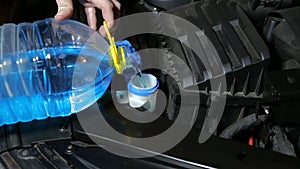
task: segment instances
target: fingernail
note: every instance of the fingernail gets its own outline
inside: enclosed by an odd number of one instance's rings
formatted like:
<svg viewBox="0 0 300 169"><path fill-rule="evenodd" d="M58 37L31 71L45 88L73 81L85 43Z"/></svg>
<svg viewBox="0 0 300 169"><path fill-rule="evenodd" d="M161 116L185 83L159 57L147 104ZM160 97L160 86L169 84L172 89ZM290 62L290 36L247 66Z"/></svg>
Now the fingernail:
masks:
<svg viewBox="0 0 300 169"><path fill-rule="evenodd" d="M55 15L58 16L64 15L65 11L62 7L58 9L58 13Z"/></svg>
<svg viewBox="0 0 300 169"><path fill-rule="evenodd" d="M113 26L115 24L111 21L107 23L108 25L108 27L110 30Z"/></svg>
<svg viewBox="0 0 300 169"><path fill-rule="evenodd" d="M104 27L102 25L99 30L100 34L105 37L106 37L106 33Z"/></svg>

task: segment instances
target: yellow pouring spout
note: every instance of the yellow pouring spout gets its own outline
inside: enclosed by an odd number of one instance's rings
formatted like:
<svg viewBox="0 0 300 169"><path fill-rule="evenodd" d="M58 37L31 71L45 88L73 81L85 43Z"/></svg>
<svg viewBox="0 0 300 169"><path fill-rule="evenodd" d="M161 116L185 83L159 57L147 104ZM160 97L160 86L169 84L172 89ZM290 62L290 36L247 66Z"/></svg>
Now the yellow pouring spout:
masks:
<svg viewBox="0 0 300 169"><path fill-rule="evenodd" d="M115 42L114 37L111 36L109 29L105 20L103 23L105 30L106 34L110 44L109 49L109 54L113 62L114 68L115 66L116 71L118 74L122 74L124 69L126 68L126 62L124 50L122 46L118 47L116 46Z"/></svg>

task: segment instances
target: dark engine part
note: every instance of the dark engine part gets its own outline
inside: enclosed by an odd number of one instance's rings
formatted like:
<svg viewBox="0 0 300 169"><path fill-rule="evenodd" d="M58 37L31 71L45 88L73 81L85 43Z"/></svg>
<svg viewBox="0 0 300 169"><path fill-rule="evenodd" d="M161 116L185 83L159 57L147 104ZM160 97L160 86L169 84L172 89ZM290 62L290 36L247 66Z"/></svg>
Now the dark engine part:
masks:
<svg viewBox="0 0 300 169"><path fill-rule="evenodd" d="M276 56L283 52L293 52L294 49L286 47L284 50L279 44L283 42L277 39L267 44L277 46L280 52L276 51L275 47L268 47L261 37L262 31L256 29L250 21L238 3L228 3L225 1L202 1L166 11L168 13L173 14L185 19L194 24L204 32L187 32L183 29L175 29L176 25L176 21L167 21L168 25L175 25L174 30L179 37L185 37L186 42L194 42L190 45L199 49L204 57L200 60L192 50L186 45L177 40L171 38L158 35L151 35L134 37L132 40L138 49L151 48L161 48L166 50L165 55L160 56L161 60L156 63L163 63L170 62L170 67L166 68L167 73L173 73L178 79L163 80L168 78L161 77L161 81L165 82L168 84L164 91L169 91L170 97L174 101L166 112L170 120L175 120L180 106L180 96L178 87L175 83L179 81L184 89L189 90L189 86L197 85L200 89L201 101L202 106L196 123L196 127L202 127L204 121L208 116L209 108L205 106L211 102L211 93L216 93L219 91L212 91L209 82L221 76L226 76L227 84L227 91L221 94L226 95L226 107L221 121L217 130L216 135L222 135L223 131L229 130L229 127L236 122L238 126L231 136L231 139L247 143L248 145L249 137L252 138L251 145L279 152L295 156L295 152L299 152L298 145L299 133L292 133L294 140L290 141L284 138L291 137L288 131L291 126L298 125L297 121L299 114L295 106L299 101L298 93L299 89L297 86L299 72L297 70L291 71L282 71L273 66L283 61L276 61ZM265 146L260 143L261 136L259 134L265 124L278 125L284 125L284 134L279 132L279 137L285 144L278 144L277 136L273 138L271 134L267 136L274 146ZM192 71L194 76L193 80L188 81L183 79L188 79L186 74L182 73L182 67L176 64L176 59L169 53L174 53L186 62ZM222 65L213 62L214 53L209 52L212 46L216 49L217 53L221 60ZM282 23L290 20L290 26L299 27L294 14L293 17L286 16L290 19L282 19ZM297 36L281 31L280 36L287 40L291 40ZM242 124L244 118L252 115L253 119L253 125ZM255 119L255 115L263 115L269 118L258 124L259 119ZM164 31L159 20L156 20L158 32ZM213 65L221 66L221 70L213 72ZM202 43L206 36L213 45ZM293 106L290 111L285 114L281 113L289 106ZM283 147L287 144L295 146L295 149L287 149ZM296 12L296 8L284 9L283 11ZM293 38L286 38L288 34ZM277 146L281 148L273 148Z"/></svg>
<svg viewBox="0 0 300 169"><path fill-rule="evenodd" d="M262 99L263 89L262 91L264 70L267 70L270 56L268 48L240 7L235 3L229 4L225 1L221 1L217 3L214 1L204 1L167 11L167 13L179 16L185 19L198 27L201 31L196 33L192 32L185 32L185 30L177 30L173 27L170 27L178 37L185 36L187 43L192 42L191 46L198 49L200 53L204 56L200 58L186 45L178 41L168 37L155 35L133 37L132 41L138 49L151 48L157 48L164 49L167 56L161 56L157 62L166 65L165 62L175 63L165 69L166 71L173 72L177 72L176 76L180 79L187 79L186 74L182 71L182 67L176 63L171 53L177 55L188 64L194 76L191 81L183 80L181 86L187 89L189 86L198 85L202 93L207 96L211 90L209 81L218 77L226 75L227 85L227 90L225 93L227 96L228 104L237 104L233 101L237 99L239 104L250 104L255 105L257 101ZM219 57L221 61L221 65L214 60L214 57ZM156 31L163 33L164 29L158 27ZM176 22L168 21L168 25L176 25ZM165 24L158 19L155 24ZM211 43L204 43L206 38L210 40ZM216 53L210 52L207 49L211 51L216 51Z"/></svg>
<svg viewBox="0 0 300 169"><path fill-rule="evenodd" d="M170 91L170 96L175 102L171 109L167 111L168 117L173 120L176 119L178 111L180 107L180 95L178 88L177 82L181 82L181 87L189 91L190 95L201 93L201 104L204 106L210 102L211 93L217 93L220 95L226 95L226 105L255 106L264 100L263 91L264 73L268 68L270 57L268 48L243 11L238 4L234 3L230 4L225 1L215 2L217 1L203 1L167 11L167 13L175 15L185 19L198 27L201 32L187 32L183 29L178 29L168 26L179 37L185 37L186 41L182 43L178 40L173 39L169 37L157 35L140 35L132 38L132 41L135 45L137 49L154 48L160 48L166 52L155 61L156 64L162 64L166 72L172 75L178 79L169 79L166 77L162 77L167 84L164 91ZM210 80L216 80L221 76L226 76L226 91L220 94L217 90L213 91L210 85ZM156 31L163 34L164 30L163 22L167 22L167 25L177 25L176 21L171 20L167 21L158 19L154 21L158 26ZM189 77L185 72L174 56L174 54L182 59L190 68L194 77ZM195 49L196 48L202 55L200 59L186 44L188 44ZM195 91L189 90L192 86L196 86L201 91ZM220 57L221 63L216 62L215 57ZM205 43L205 39L209 39L210 43ZM225 84L220 84L216 86L221 86ZM152 63L154 58L151 58Z"/></svg>
<svg viewBox="0 0 300 169"><path fill-rule="evenodd" d="M199 85L202 90L210 89L206 82L219 76L226 75L227 85L227 89L226 94L232 98L260 98L262 93L262 81L264 69L267 69L268 65L268 61L270 57L269 52L267 47L238 4L233 3L229 5L226 1L221 1L217 3L214 1L207 1L169 11L168 13L179 16L189 21L197 26L201 30L203 30L202 34L195 34L188 32L176 32L180 35L187 35L187 41L197 42L189 45L199 48L204 56L200 59L187 47L181 44L182 52L178 56L182 57L190 66L193 73L196 78L193 85ZM214 54L204 50L211 47L216 49L218 57L219 57L223 65L219 65L213 60ZM166 40L166 45L169 50L174 53L178 53L174 49L178 49L177 43L171 40ZM203 43L203 38L207 37L211 42L213 46ZM214 71L216 65L222 68L218 71Z"/></svg>
<svg viewBox="0 0 300 169"><path fill-rule="evenodd" d="M299 22L300 18L299 13L300 7L295 7L290 9L285 9L270 13L266 21L264 29L264 34L266 39L270 46L274 56L276 56L280 59L280 63L283 63L282 68L285 69L300 68L300 32L299 28L300 26Z"/></svg>
<svg viewBox="0 0 300 169"><path fill-rule="evenodd" d="M249 0L249 7L253 10L255 10L261 5L265 6L263 7L267 7L284 8L288 7L299 6L300 4L300 2L297 0Z"/></svg>

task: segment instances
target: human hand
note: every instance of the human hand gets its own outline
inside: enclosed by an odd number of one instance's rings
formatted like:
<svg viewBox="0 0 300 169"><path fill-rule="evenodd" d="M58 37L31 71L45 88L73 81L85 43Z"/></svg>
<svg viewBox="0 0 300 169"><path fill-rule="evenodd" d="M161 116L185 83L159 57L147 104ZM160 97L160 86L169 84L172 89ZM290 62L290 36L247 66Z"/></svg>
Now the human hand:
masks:
<svg viewBox="0 0 300 169"><path fill-rule="evenodd" d="M85 7L85 12L87 16L87 20L88 24L92 29L96 30L97 28L96 8L101 9L104 20L108 23L108 28L112 28L114 24L114 19L119 17L120 16L120 12L121 4L116 0L79 0L81 4ZM73 10L73 5L72 0L56 0L56 2L58 6L58 11L54 18L58 20L63 20L68 18L72 16ZM105 31L103 25L102 25L99 30L102 36L105 36Z"/></svg>

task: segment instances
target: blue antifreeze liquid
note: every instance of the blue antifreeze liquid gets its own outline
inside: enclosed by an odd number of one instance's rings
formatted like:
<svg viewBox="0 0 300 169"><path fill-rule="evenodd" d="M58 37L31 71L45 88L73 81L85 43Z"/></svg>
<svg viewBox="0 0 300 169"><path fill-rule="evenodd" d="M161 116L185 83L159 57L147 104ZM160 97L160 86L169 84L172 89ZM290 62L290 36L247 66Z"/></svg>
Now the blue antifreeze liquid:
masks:
<svg viewBox="0 0 300 169"><path fill-rule="evenodd" d="M108 44L100 35L83 24L73 21L56 21L52 19L41 20L34 23L25 23L17 25L11 24L7 24L0 27L0 113L0 125L7 124L13 124L19 122L27 122L35 119L39 120L49 117L67 116L73 113L80 111L89 106L102 96L110 84L114 71L107 55Z"/></svg>
<svg viewBox="0 0 300 169"><path fill-rule="evenodd" d="M75 78L83 81L78 82L80 86L76 89L72 83L74 82L73 78L74 69L78 56L83 60L89 58L78 54L80 49L59 48L59 49L51 48L47 50L51 50L56 51L61 50L64 54L58 54L53 56L47 55L46 56L40 51L30 53L23 53L28 56L32 55L34 62L32 61L33 68L22 71L13 71L9 73L2 74L0 77L0 87L1 91L0 108L0 125L5 124L12 124L19 121L26 122L36 119L40 120L49 117L67 116L78 111L82 110L82 108L90 105L103 95L111 81L114 70L109 65L108 60L102 59L101 66L97 69L96 78L94 81L90 79L88 71L83 70L77 73L80 77ZM72 99L74 97L80 97L77 102ZM75 92L80 92L80 96L74 96ZM89 92L89 90L94 90L93 92ZM1 65L4 69L6 66ZM87 61L82 62L87 63Z"/></svg>

